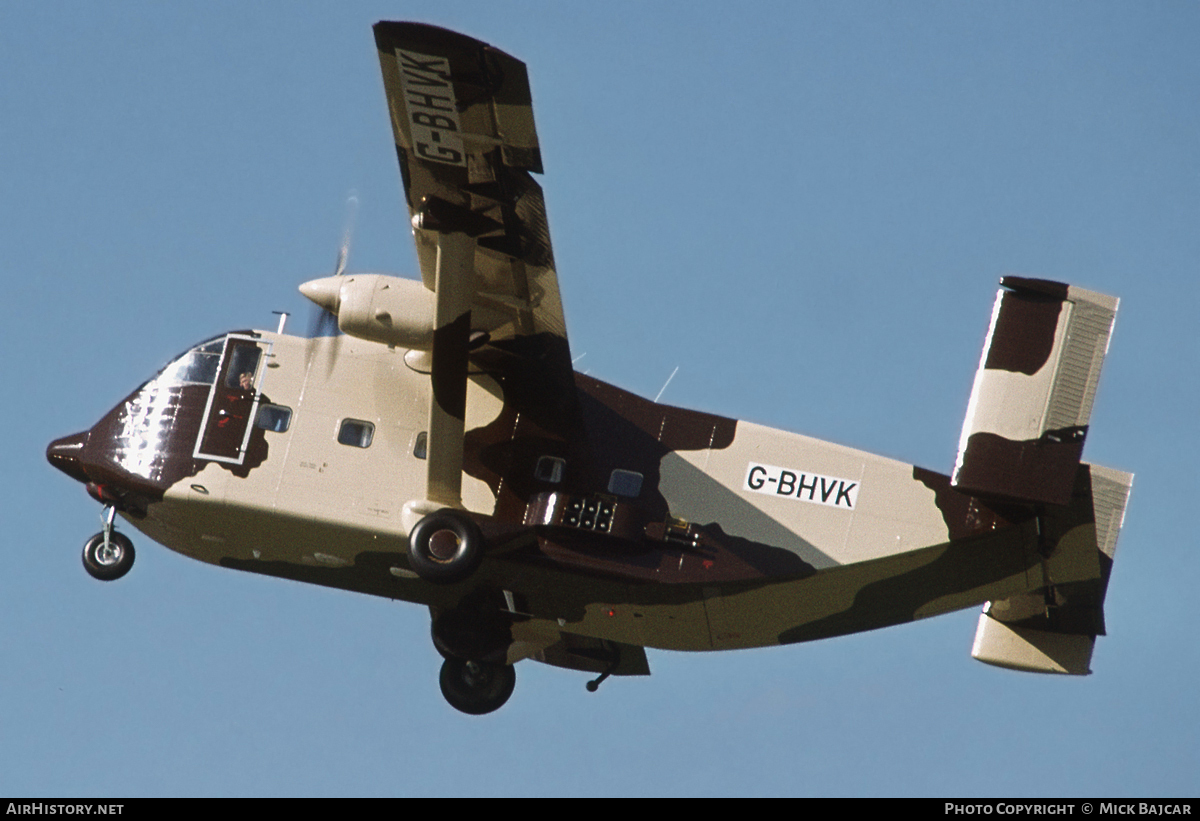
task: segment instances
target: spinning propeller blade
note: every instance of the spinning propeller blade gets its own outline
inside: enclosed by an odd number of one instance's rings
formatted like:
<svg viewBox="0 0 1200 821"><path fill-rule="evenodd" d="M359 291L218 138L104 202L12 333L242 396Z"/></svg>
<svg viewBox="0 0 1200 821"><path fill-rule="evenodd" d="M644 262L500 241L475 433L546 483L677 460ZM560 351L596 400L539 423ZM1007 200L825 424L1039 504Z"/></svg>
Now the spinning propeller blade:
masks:
<svg viewBox="0 0 1200 821"><path fill-rule="evenodd" d="M333 276L342 276L346 268L359 202L357 193L352 190L346 200L346 217L334 269ZM340 336L336 314L328 309L314 306L309 325L308 338Z"/></svg>
<svg viewBox="0 0 1200 821"><path fill-rule="evenodd" d="M339 333L336 315L331 311L314 306L311 310L308 337L312 338L337 336Z"/></svg>
<svg viewBox="0 0 1200 821"><path fill-rule="evenodd" d="M332 371L339 353L341 332L339 328L337 314L328 308L314 305L310 315L309 332L308 336L310 340L326 337L333 337L325 349L325 368L327 377ZM338 277L342 276L346 270L359 202L358 194L353 189L347 197L346 208L346 215L333 276ZM310 341L308 355L310 365L316 343Z"/></svg>
<svg viewBox="0 0 1200 821"><path fill-rule="evenodd" d="M358 208L359 200L356 192L351 191L347 199L347 214L335 269L334 276L339 276L344 273L349 254L349 250Z"/></svg>

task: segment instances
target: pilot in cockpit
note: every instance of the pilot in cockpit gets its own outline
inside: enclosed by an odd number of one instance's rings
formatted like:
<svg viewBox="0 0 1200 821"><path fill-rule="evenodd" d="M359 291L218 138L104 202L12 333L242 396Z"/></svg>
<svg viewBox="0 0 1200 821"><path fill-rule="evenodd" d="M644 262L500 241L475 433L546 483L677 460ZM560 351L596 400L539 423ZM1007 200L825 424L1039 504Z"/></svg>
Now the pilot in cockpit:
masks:
<svg viewBox="0 0 1200 821"><path fill-rule="evenodd" d="M226 384L231 386L225 390L225 398L218 413L219 418L217 424L221 428L225 428L232 420L243 420L248 418L255 396L252 372L242 372L237 375L237 388L232 387L233 375L229 375L226 380Z"/></svg>

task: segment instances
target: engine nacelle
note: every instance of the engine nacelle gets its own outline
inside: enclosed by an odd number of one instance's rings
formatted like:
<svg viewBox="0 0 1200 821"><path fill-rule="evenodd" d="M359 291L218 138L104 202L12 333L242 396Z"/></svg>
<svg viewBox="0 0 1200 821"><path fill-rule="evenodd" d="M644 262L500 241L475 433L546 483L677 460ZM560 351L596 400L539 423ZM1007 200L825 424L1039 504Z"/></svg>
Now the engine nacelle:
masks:
<svg viewBox="0 0 1200 821"><path fill-rule="evenodd" d="M299 287L302 294L337 317L339 330L350 336L409 349L430 350L432 346L435 312L435 295L418 281L377 274L352 274L308 281Z"/></svg>

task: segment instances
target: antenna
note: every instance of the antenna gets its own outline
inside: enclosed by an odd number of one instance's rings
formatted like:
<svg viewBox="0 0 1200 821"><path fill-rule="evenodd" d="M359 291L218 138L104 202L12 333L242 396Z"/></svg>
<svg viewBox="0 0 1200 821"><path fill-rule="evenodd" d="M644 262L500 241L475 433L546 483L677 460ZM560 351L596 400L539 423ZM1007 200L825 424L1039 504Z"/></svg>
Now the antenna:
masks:
<svg viewBox="0 0 1200 821"><path fill-rule="evenodd" d="M679 366L676 366L672 373L668 378L664 384L662 388L656 396L653 402L657 403L665 391L670 382L674 377L679 370Z"/></svg>
<svg viewBox="0 0 1200 821"><path fill-rule="evenodd" d="M277 330L277 334L283 335L287 319L289 317L289 313L284 311L273 311L272 313L280 316Z"/></svg>

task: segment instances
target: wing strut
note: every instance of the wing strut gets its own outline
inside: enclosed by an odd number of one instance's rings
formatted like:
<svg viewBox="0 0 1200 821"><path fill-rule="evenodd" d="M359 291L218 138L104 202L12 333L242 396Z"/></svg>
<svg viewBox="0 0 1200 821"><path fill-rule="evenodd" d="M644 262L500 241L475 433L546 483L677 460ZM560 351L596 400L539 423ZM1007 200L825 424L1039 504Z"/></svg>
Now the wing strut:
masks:
<svg viewBox="0 0 1200 821"><path fill-rule="evenodd" d="M475 239L461 231L438 231L437 248L434 333L432 352L432 384L427 451L427 500L437 506L462 508L461 496L471 310L474 295Z"/></svg>

